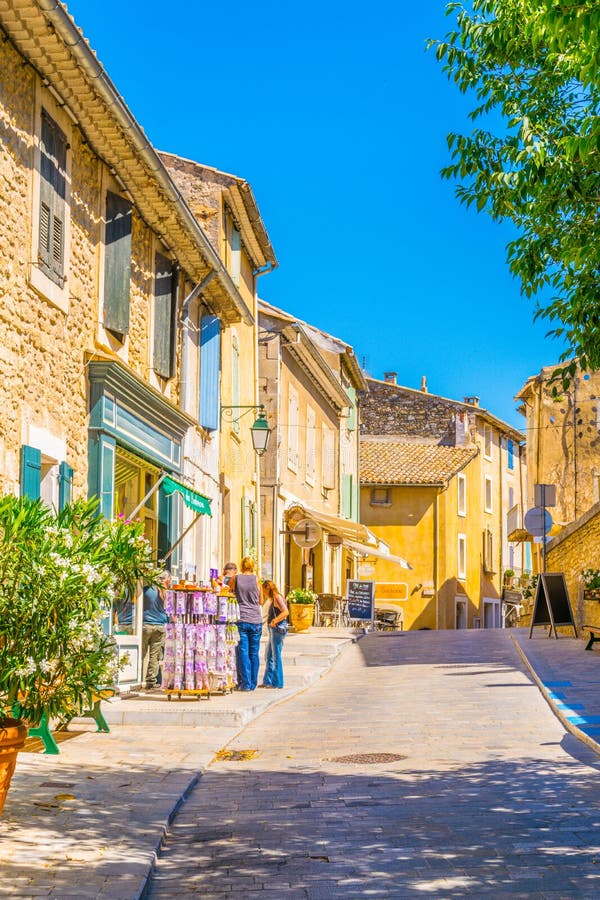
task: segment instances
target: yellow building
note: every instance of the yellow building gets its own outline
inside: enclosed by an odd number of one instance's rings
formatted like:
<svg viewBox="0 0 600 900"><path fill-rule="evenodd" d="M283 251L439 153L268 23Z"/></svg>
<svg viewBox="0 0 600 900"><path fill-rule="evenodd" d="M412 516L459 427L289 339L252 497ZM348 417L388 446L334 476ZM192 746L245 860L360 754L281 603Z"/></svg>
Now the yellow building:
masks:
<svg viewBox="0 0 600 900"><path fill-rule="evenodd" d="M219 466L205 416L220 414L214 395L201 396L203 386L219 381L219 357L205 354L206 378L188 378L190 369L203 367L199 343L192 354L183 355L178 323L192 297L200 296L209 314L231 328L252 319L251 298L241 294L223 262L177 190L168 173L63 4L44 9L34 1L2 3L0 52L1 192L0 240L2 311L0 321L0 489L38 497L59 508L72 497L97 495L104 515L140 515L157 556L180 575L188 566L204 578L221 557L213 535L219 519ZM139 682L141 610L138 603L131 623L114 618L119 642L128 648L130 663L123 680ZM179 539L200 511L200 516L185 556Z"/></svg>
<svg viewBox="0 0 600 900"><path fill-rule="evenodd" d="M346 578L355 576L356 553L349 542L377 542L365 527L358 523L358 435L357 392L366 389L366 383L350 346L262 300L259 304L260 327L259 350L260 397L278 436L262 459L261 498L264 572L286 591L291 587L308 586L318 593L344 594ZM306 548L301 548L291 533L302 522L312 522L314 534Z"/></svg>
<svg viewBox="0 0 600 900"><path fill-rule="evenodd" d="M443 628L498 627L503 623L502 593L505 570L521 573L531 567L523 545L508 543L507 510L521 502L520 485L524 480L525 466L520 450L520 433L482 408L474 396L461 403L427 393L426 385L419 391L397 385L394 373L388 373L386 382L368 378L369 393L362 399L360 463L361 467L361 522L389 547L391 554L408 559L413 569L399 577L397 568L375 556L371 561L378 605L387 605L394 600L403 611L404 628Z"/></svg>
<svg viewBox="0 0 600 900"><path fill-rule="evenodd" d="M251 428L259 413L257 323L257 286L259 277L277 266L277 261L249 184L240 178L171 154L161 153L162 159L201 227L219 252L222 261L246 314L234 323L221 322L204 307L201 294L190 304L186 320L187 343L193 348L199 334L201 366L205 335L216 344L220 360L220 380L214 384L199 376L204 391L218 402L219 414L210 424L210 430L219 436L219 480L221 520L222 524L219 547L221 562L238 561L249 552L260 562L260 472L259 457L253 448ZM188 378L195 379L198 373L188 370Z"/></svg>

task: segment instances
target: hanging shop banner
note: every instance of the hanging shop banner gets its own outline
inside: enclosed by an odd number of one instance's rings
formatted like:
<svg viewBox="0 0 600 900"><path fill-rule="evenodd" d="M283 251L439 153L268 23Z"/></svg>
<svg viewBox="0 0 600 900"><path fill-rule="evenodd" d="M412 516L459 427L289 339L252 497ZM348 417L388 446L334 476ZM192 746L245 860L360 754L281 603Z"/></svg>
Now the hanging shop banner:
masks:
<svg viewBox="0 0 600 900"><path fill-rule="evenodd" d="M187 507L193 510L199 514L211 515L210 500L197 492L187 487L169 476L166 476L163 480L161 485L165 495L168 496L175 492L180 493Z"/></svg>
<svg viewBox="0 0 600 900"><path fill-rule="evenodd" d="M348 613L349 619L354 619L372 621L374 616L374 603L375 581L361 581L347 580L347 589Z"/></svg>

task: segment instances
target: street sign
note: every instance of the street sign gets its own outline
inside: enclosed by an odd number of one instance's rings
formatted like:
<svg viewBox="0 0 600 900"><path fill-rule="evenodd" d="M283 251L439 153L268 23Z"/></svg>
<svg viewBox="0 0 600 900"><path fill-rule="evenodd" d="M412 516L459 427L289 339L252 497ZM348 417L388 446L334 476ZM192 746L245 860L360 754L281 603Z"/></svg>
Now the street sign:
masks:
<svg viewBox="0 0 600 900"><path fill-rule="evenodd" d="M526 530L532 535L537 537L541 537L549 532L553 524L551 514L542 507L534 507L526 512L524 519L524 525Z"/></svg>
<svg viewBox="0 0 600 900"><path fill-rule="evenodd" d="M534 484L534 505L537 507L552 507L556 506L556 485L550 484L540 484Z"/></svg>

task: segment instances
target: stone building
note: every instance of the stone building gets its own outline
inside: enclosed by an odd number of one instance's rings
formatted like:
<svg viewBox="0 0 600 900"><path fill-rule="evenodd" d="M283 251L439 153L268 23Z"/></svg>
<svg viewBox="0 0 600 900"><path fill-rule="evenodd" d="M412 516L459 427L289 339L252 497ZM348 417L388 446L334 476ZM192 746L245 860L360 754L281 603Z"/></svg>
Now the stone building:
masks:
<svg viewBox="0 0 600 900"><path fill-rule="evenodd" d="M361 399L361 522L389 547L392 554L407 558L413 569L398 582L398 573L384 560L373 559L377 598L391 601L396 598L403 611L405 628L440 628L499 627L503 621L502 593L505 570L520 574L531 570L530 544L516 544L508 540L508 509L522 506L521 486L525 484L526 471L521 433L479 406L477 396L455 401L428 393L425 378L420 391L396 385L395 373L387 373L385 381L367 378L369 391Z"/></svg>
<svg viewBox="0 0 600 900"><path fill-rule="evenodd" d="M551 380L557 366L543 367L538 375L530 377L515 398L520 404L520 412L524 415L529 474L528 495L529 507L534 505L534 483L556 485L556 506L550 510L555 524L563 526L579 519L594 504L600 500L600 372L582 372L578 369L568 389L559 391L558 398L552 394L556 383Z"/></svg>
<svg viewBox="0 0 600 900"><path fill-rule="evenodd" d="M366 383L351 347L342 341L261 300L259 304L259 367L260 397L277 436L262 459L261 498L264 573L287 591L290 587L309 586L319 593L344 594L346 578L355 576L357 556L355 545L370 544L377 550L377 540L358 521L358 425L357 392L366 390ZM318 538L313 546L302 550L290 534L299 523L306 520L316 524Z"/></svg>
<svg viewBox="0 0 600 900"><path fill-rule="evenodd" d="M243 179L168 153L161 153L161 158L200 226L216 248L248 313L237 322L219 324L219 317L211 315L200 297L186 311L184 338L184 360L188 355L197 360L197 346L199 342L201 366L206 335L219 344L220 382L212 384L193 370L193 362L187 369L187 379L194 383L198 380L217 403L219 414L212 426L220 432L219 475L222 519L220 559L238 561L251 552L260 564L260 457L254 452L250 428L259 410L258 381L258 312L257 287L259 277L275 268L277 261L250 185Z"/></svg>
<svg viewBox="0 0 600 900"><path fill-rule="evenodd" d="M104 515L140 515L158 556L180 575L188 565L204 578L210 566L220 562L219 530L218 394L202 388L220 381L219 352L201 354L199 345L182 357L179 321L196 297L212 318L213 331L252 321L252 309L87 42L61 3L44 10L37 2L8 0L0 8L0 181L0 489L40 497L58 507L73 497L98 495ZM123 680L138 682L141 614L138 604L131 624L114 621L118 640L129 652L130 664ZM198 516L193 539L183 558L179 539Z"/></svg>

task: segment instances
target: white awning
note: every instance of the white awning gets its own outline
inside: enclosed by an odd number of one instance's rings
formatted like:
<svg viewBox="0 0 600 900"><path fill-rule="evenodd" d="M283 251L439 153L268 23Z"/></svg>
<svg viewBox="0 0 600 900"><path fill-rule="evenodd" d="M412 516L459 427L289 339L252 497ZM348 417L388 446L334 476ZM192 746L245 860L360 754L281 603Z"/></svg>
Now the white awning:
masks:
<svg viewBox="0 0 600 900"><path fill-rule="evenodd" d="M386 561L396 564L405 569L411 570L412 566L404 558L397 556L391 554L378 547L376 548L350 540L344 540L344 544L349 548L354 550L362 555L366 557L373 557L380 558Z"/></svg>
<svg viewBox="0 0 600 900"><path fill-rule="evenodd" d="M367 542L372 542L373 547L377 549L378 541L374 534L365 526L359 523L296 503L286 511L287 522L291 525L304 518L309 518L318 523L325 531L338 535L346 542L346 538Z"/></svg>

